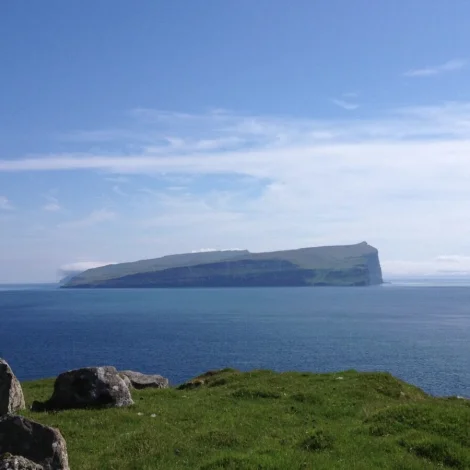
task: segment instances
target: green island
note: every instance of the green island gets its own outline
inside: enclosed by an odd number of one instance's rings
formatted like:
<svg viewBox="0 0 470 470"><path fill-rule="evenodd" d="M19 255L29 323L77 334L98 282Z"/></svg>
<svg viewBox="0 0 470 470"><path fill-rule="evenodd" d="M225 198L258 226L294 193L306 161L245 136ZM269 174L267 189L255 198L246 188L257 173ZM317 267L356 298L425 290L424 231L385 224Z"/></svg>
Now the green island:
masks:
<svg viewBox="0 0 470 470"><path fill-rule="evenodd" d="M217 251L171 255L160 258L115 264L87 270L74 276L68 276L61 287L68 288L110 288L221 287L272 287L295 286L369 286L383 283L382 273L377 249L364 242L355 245L329 246L259 253L251 253L245 250Z"/></svg>
<svg viewBox="0 0 470 470"><path fill-rule="evenodd" d="M133 390L132 394L135 404L127 408L86 409L49 412L21 411L23 415L41 423L59 428L66 440L71 468L83 470L226 469L248 470L325 469L360 469L429 470L439 468L470 469L470 400L456 398L435 398L387 373L362 373L353 371L325 374L293 372L279 373L263 370L242 373L231 369L207 373L177 388ZM22 383L28 409L34 400L46 400L52 393L54 379Z"/></svg>

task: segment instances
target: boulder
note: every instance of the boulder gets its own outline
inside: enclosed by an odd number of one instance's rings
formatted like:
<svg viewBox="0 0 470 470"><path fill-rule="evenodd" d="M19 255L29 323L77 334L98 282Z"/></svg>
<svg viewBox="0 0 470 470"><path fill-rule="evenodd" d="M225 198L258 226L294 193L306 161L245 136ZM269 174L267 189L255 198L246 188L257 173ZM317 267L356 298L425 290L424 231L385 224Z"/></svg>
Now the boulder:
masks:
<svg viewBox="0 0 470 470"><path fill-rule="evenodd" d="M134 371L128 370L120 371L120 375L127 377L132 385L135 389L154 388L169 388L169 379L165 378L160 375L149 375Z"/></svg>
<svg viewBox="0 0 470 470"><path fill-rule="evenodd" d="M30 460L20 456L15 456L7 454L0 456L0 470L44 470L44 467Z"/></svg>
<svg viewBox="0 0 470 470"><path fill-rule="evenodd" d="M73 370L60 374L55 381L52 397L45 403L33 402L33 411L54 410L59 410L77 408L106 407L124 407L134 404L129 389L114 367L108 366L104 367L92 367Z"/></svg>
<svg viewBox="0 0 470 470"><path fill-rule="evenodd" d="M59 430L38 423L21 416L8 415L0 419L0 455L6 453L21 456L41 466L45 470L69 470L67 450L65 441ZM11 461L12 456L8 456L7 459ZM29 468L31 467L19 467L17 468Z"/></svg>
<svg viewBox="0 0 470 470"><path fill-rule="evenodd" d="M6 361L0 358L0 416L5 414L14 413L25 408L25 402L21 386L19 382Z"/></svg>

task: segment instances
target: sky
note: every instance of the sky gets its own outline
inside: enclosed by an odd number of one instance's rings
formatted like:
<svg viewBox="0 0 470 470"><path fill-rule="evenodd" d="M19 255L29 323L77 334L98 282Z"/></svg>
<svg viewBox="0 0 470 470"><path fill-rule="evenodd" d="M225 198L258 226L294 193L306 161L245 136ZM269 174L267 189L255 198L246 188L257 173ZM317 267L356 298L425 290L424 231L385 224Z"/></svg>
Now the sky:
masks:
<svg viewBox="0 0 470 470"><path fill-rule="evenodd" d="M104 264L200 250L244 248L259 251L366 241L379 249L385 277L408 275L456 275L470 272L470 4L467 0L397 0L393 2L284 0L197 1L124 0L49 0L45 2L0 2L0 282L55 282L61 269L83 269Z"/></svg>

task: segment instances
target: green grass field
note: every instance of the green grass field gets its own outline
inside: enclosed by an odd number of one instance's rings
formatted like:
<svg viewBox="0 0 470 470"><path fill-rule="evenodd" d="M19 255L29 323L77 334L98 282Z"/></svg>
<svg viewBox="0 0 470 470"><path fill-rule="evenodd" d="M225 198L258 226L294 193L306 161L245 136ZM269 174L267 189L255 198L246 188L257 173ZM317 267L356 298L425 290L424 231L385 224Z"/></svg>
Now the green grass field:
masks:
<svg viewBox="0 0 470 470"><path fill-rule="evenodd" d="M448 468L470 469L470 401L450 398L432 398L420 390L384 373L361 373L350 371L332 374L286 373L279 374L268 371L255 371L247 373L226 370L208 377L203 385L195 388L133 391L135 405L125 409L73 410L54 413L35 413L28 411L23 414L37 421L60 429L67 442L71 470L152 469L257 469L389 469L402 470ZM53 385L53 379L23 383L27 404L50 397Z"/></svg>

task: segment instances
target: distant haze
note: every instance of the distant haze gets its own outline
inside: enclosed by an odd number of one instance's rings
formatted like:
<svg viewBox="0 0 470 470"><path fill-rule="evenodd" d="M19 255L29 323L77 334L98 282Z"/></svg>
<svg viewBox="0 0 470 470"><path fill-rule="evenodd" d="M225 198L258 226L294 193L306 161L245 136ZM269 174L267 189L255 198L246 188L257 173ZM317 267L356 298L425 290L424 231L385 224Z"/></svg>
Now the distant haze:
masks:
<svg viewBox="0 0 470 470"><path fill-rule="evenodd" d="M82 262L77 262L64 265L59 268L57 272L58 280L60 280L68 276L74 275L83 272L87 270L112 264L116 263L112 262L86 261Z"/></svg>

